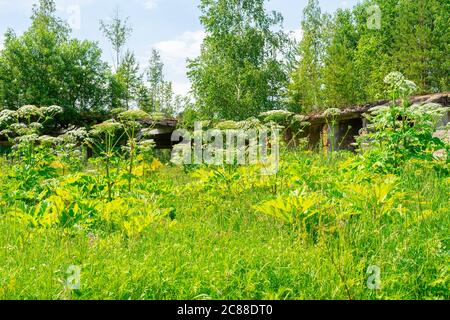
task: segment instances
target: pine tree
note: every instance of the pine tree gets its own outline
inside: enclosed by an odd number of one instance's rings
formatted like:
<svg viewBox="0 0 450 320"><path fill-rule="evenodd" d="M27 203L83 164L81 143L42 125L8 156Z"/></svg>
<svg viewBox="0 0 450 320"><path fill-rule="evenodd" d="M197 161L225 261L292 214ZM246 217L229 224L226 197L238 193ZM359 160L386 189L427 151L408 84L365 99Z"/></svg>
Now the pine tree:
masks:
<svg viewBox="0 0 450 320"><path fill-rule="evenodd" d="M122 100L123 105L121 107L128 109L133 106L137 103L138 97L139 92L142 81L142 76L139 70L140 68L133 53L128 50L125 54L117 72L115 75L118 85L120 89L120 96Z"/></svg>
<svg viewBox="0 0 450 320"><path fill-rule="evenodd" d="M434 21L432 36L431 59L431 71L432 69L430 80L431 91L435 91L446 92L450 91L450 33L449 29L450 13L450 1L446 0L436 0L437 5L432 7L435 8Z"/></svg>
<svg viewBox="0 0 450 320"><path fill-rule="evenodd" d="M174 115L174 95L171 82L164 79L164 65L161 59L160 53L157 50L153 49L152 54L149 61L149 65L146 71L147 83L147 90L148 96L146 101L141 106L142 109L148 112L161 112L170 115Z"/></svg>
<svg viewBox="0 0 450 320"><path fill-rule="evenodd" d="M358 85L355 89L358 93L358 102L363 103L369 101L379 100L384 98L384 84L383 80L386 74L392 71L393 65L393 43L392 39L395 32L395 13L397 0L366 0L353 9L356 30L359 37L357 48L354 56L355 70L358 81ZM379 25L374 24L378 19Z"/></svg>
<svg viewBox="0 0 450 320"><path fill-rule="evenodd" d="M297 67L291 75L291 81L288 91L292 103L297 106L295 111L308 111L318 109L322 104L321 92L322 84L321 76L323 55L325 44L325 34L328 29L328 16L322 14L318 0L309 0L307 5L304 10L301 26L303 33L303 37L299 46L299 59Z"/></svg>
<svg viewBox="0 0 450 320"><path fill-rule="evenodd" d="M326 54L324 58L323 79L325 98L327 107L337 107L350 106L356 104L359 100L357 88L358 78L355 71L354 56L358 41L356 31L353 22L351 10L343 10L339 9L334 16L332 27L332 39L326 50Z"/></svg>

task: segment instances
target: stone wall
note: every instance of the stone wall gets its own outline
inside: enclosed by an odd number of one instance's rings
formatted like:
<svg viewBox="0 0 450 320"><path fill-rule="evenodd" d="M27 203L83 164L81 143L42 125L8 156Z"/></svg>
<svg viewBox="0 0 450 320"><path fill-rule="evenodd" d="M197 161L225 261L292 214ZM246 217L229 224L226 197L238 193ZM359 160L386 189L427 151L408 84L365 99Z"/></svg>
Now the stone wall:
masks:
<svg viewBox="0 0 450 320"><path fill-rule="evenodd" d="M311 150L317 150L323 148L330 150L355 150L356 137L359 135L361 130L367 127L368 122L364 114L374 107L386 105L390 102L384 101L378 101L378 102L355 107L342 110L342 114L337 117L337 123L335 128L330 128L323 114L313 114L308 117L306 121L310 122L311 126L305 129L305 131L300 137L308 139L308 148ZM449 108L449 112L442 120L439 126L444 126L450 122L450 93L435 94L411 97L411 103L437 103ZM449 136L450 132L438 132L440 136L445 135Z"/></svg>

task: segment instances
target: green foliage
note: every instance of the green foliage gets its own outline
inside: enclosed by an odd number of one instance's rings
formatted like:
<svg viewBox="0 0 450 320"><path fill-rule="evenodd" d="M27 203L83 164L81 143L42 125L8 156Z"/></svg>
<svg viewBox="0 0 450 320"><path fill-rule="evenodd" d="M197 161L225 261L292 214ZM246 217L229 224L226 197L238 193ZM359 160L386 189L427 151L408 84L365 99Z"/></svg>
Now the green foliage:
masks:
<svg viewBox="0 0 450 320"><path fill-rule="evenodd" d="M121 62L115 75L114 76L116 83L115 89L112 94L116 95L115 103L118 103L117 107L123 106L128 110L132 105L133 101L136 101L138 98L142 84L142 77L139 72L139 66L133 53L127 50Z"/></svg>
<svg viewBox="0 0 450 320"><path fill-rule="evenodd" d="M167 115L173 116L176 112L184 107L180 106L182 97L178 95L174 95L172 87L172 82L165 80L163 71L164 65L161 60L160 54L157 50L153 49L152 54L149 61L149 65L146 71L148 85L143 90L140 105L142 109L148 112L161 112Z"/></svg>
<svg viewBox="0 0 450 320"><path fill-rule="evenodd" d="M329 16L322 13L318 0L309 0L307 6L304 8L301 28L303 32L303 37L299 45L298 52L299 59L295 69L291 74L291 82L288 88L288 94L292 103L295 107L294 111L299 112L306 112L320 108L323 104L322 99L321 87L322 71L322 64L325 47L326 30L329 23Z"/></svg>
<svg viewBox="0 0 450 320"><path fill-rule="evenodd" d="M383 77L393 69L399 70L419 86L418 92L442 92L448 90L450 69L447 57L450 53L448 43L449 34L442 21L448 21L448 2L440 0L426 1L367 0L363 1L350 10L338 10L332 17L322 14L317 0L310 0L304 11L304 18L302 22L303 38L299 45L299 57L296 67L291 73L291 82L287 93L295 111L308 111L333 107L339 108L382 99L384 96Z"/></svg>
<svg viewBox="0 0 450 320"><path fill-rule="evenodd" d="M171 83L164 80L160 55L154 50L145 84L132 51L120 56L132 29L117 13L111 24L100 24L117 55L114 74L100 59L101 51L91 42L71 39L68 26L55 16L55 2L43 0L33 10L32 25L20 38L8 30L4 49L0 54L0 100L8 109L0 110L0 133L14 144L12 152L0 160L0 299L448 299L449 291L448 255L450 219L448 203L450 184L449 143L433 135L445 109L433 104L410 105L408 96L418 91L432 91L448 89L448 12L440 12L449 4L442 0L429 1L377 0L383 14L380 30L369 29L366 9L376 1L366 0L351 10L340 10L332 17L322 13L317 0L310 0L304 12L304 37L299 46L299 60L289 88L290 111L283 110L290 42L279 28L283 18L277 13L267 14L264 0L201 0L200 8L206 33L200 58L190 61L189 70L196 101L173 96ZM262 128L282 128L286 136L309 125L306 117L293 112L323 109L333 138L341 106L381 97L387 85L390 104L370 110L368 131L360 137L360 153L333 152L333 157L284 147L276 175L263 175L264 163L246 166L231 164L220 166L192 165L181 168L163 164L154 151L155 142L150 139L154 128L142 128L143 119L159 120L182 109L180 123L188 129L195 121L210 117L203 127L231 130ZM86 129L70 127L59 136L45 135L48 124L64 124L83 111L98 111L109 107L114 118ZM82 269L81 288L73 292L66 285L66 268L77 264ZM381 268L381 287L376 290L368 289L366 272L371 265ZM396 71L381 79L394 64L418 85ZM87 161L82 154L85 147L93 149L94 157Z"/></svg>
<svg viewBox="0 0 450 320"><path fill-rule="evenodd" d="M360 100L358 96L359 92L357 74L355 70L354 56L358 41L358 36L354 26L353 16L351 10L338 10L335 15L331 25L330 35L331 39L326 48L325 58L323 59L324 67L322 72L323 78L322 82L324 87L323 94L326 98L327 105L331 107L335 106L340 107L351 106Z"/></svg>
<svg viewBox="0 0 450 320"><path fill-rule="evenodd" d="M280 14L275 12L267 13L265 9L265 0L235 0L231 1L219 0L202 0L200 6L202 14L200 20L206 31L206 36L203 43L200 57L188 62L188 76L192 82L194 95L200 112L205 117L216 119L223 119L242 120L268 110L280 108L282 90L285 86L287 81L286 69L280 57L284 55L288 40L283 31L272 31L281 26L282 18Z"/></svg>
<svg viewBox="0 0 450 320"><path fill-rule="evenodd" d="M107 181L100 168L90 166L88 171L50 178L43 176L26 192L19 192L9 164L3 161L0 173L0 241L5 244L5 250L0 251L0 298L75 299L194 299L207 296L212 299L445 299L448 295L447 242L450 223L447 203L450 178L433 170L431 165L421 160L405 162L404 168L394 176L355 168L359 159L353 154L340 154L332 161L319 154L295 151L286 153L277 176L261 176L259 167L212 168L202 167L185 174L179 168L161 167L152 173L152 179L138 179L132 191L128 192L128 181L124 178L117 178L113 201L106 201ZM81 288L76 293L65 287L65 271L69 265L79 265L82 270ZM381 290L367 289L367 267L375 264L381 268Z"/></svg>
<svg viewBox="0 0 450 320"><path fill-rule="evenodd" d="M398 8L397 31L395 34L395 49L394 60L399 69L408 79L412 79L418 85L420 92L432 92L445 91L449 89L449 60L445 58L450 52L448 44L450 37L448 29L443 26L442 21L449 18L449 2L440 0L422 1L401 0Z"/></svg>
<svg viewBox="0 0 450 320"><path fill-rule="evenodd" d="M446 150L448 155L450 148L443 140L435 136L438 124L448 110L439 105L430 103L411 105L407 97L417 89L414 83L408 80L399 72L392 72L384 79L389 88L389 95L391 99L390 105L373 108L367 117L370 123L367 133L358 138L361 144L369 144L368 150L363 153L367 165L377 170L391 171L396 170L408 160L414 158L431 161L435 158L435 153L440 150Z"/></svg>
<svg viewBox="0 0 450 320"><path fill-rule="evenodd" d="M78 111L98 111L104 108L105 89L103 84L107 77L107 65L101 61L101 51L95 42L81 41L69 38L70 31L67 25L55 16L55 10L53 1L41 1L39 6L34 6L31 27L20 36L16 36L11 29L6 33L4 47L0 54L0 104L10 109L15 109L19 106L27 104L44 105L60 105L65 110L59 119L63 124L69 122Z"/></svg>

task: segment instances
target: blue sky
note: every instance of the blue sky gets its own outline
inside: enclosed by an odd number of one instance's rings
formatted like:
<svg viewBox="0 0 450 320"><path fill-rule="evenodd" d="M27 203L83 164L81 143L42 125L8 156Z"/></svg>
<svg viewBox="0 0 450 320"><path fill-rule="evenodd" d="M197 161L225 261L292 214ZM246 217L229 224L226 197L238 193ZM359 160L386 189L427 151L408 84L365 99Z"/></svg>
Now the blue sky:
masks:
<svg viewBox="0 0 450 320"><path fill-rule="evenodd" d="M199 0L68 0L56 0L58 15L67 20L72 26L74 36L81 39L87 39L98 41L103 50L104 60L111 62L112 52L110 46L99 31L99 20L111 17L117 5L122 15L129 18L134 31L127 45L129 49L134 51L142 67L146 64L152 48L160 50L165 66L166 78L173 82L175 91L182 94L187 93L190 87L189 82L186 77L185 60L197 56L204 34L198 18L200 14L198 8ZM19 34L28 28L30 23L31 7L38 0L0 0L0 49L2 45L3 35L7 28L12 28ZM296 36L300 36L300 24L302 16L302 11L308 0L270 0L267 9L280 11L285 18L284 25L285 30L294 32ZM340 7L352 7L358 0L321 0L321 5L324 11L332 12Z"/></svg>

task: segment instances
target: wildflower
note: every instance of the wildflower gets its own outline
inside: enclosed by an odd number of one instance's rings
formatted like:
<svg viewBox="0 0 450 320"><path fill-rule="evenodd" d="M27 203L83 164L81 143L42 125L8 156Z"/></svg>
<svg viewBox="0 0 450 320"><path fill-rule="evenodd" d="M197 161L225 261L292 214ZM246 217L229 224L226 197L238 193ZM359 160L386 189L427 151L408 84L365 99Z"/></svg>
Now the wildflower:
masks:
<svg viewBox="0 0 450 320"><path fill-rule="evenodd" d="M42 110L37 107L33 105L27 105L20 107L17 111L18 116L24 118L29 118L35 116L41 116L42 114Z"/></svg>
<svg viewBox="0 0 450 320"><path fill-rule="evenodd" d="M34 123L30 123L28 127L31 129L32 129L36 131L38 131L42 129L43 127L43 125L41 123L37 122L32 122Z"/></svg>
<svg viewBox="0 0 450 320"><path fill-rule="evenodd" d="M119 123L113 120L109 120L94 126L92 130L91 129L91 134L95 135L99 135L105 133L112 135L115 132L121 129L122 125Z"/></svg>
<svg viewBox="0 0 450 320"><path fill-rule="evenodd" d="M405 80L405 81L401 87L400 90L406 95L410 95L417 91L418 88L416 84L413 82L409 80Z"/></svg>
<svg viewBox="0 0 450 320"><path fill-rule="evenodd" d="M81 157L82 155L82 154L81 150L77 149L76 148L73 152L73 156L76 157Z"/></svg>
<svg viewBox="0 0 450 320"><path fill-rule="evenodd" d="M384 82L392 86L398 86L402 84L405 80L405 78L403 74L399 72L395 71L390 73L385 77Z"/></svg>
<svg viewBox="0 0 450 320"><path fill-rule="evenodd" d="M122 151L126 153L130 153L131 151L131 149L129 145L125 145L120 147Z"/></svg>
<svg viewBox="0 0 450 320"><path fill-rule="evenodd" d="M6 109L1 111L0 112L0 125L4 125L9 123L13 121L17 118L17 114L15 111Z"/></svg>
<svg viewBox="0 0 450 320"><path fill-rule="evenodd" d="M78 128L76 129L70 130L65 133L66 134L61 135L61 138L65 141L83 141L86 137L88 133L87 132L85 128Z"/></svg>
<svg viewBox="0 0 450 320"><path fill-rule="evenodd" d="M300 126L301 127L307 127L311 126L311 123L307 121L307 117L303 115L295 115L292 120L292 123Z"/></svg>
<svg viewBox="0 0 450 320"><path fill-rule="evenodd" d="M284 128L284 127L277 123L273 121L270 121L265 124L265 125L267 129L274 130L283 130Z"/></svg>
<svg viewBox="0 0 450 320"><path fill-rule="evenodd" d="M150 169L151 171L155 171L160 168L164 167L164 165L157 159L153 159L152 163L150 165Z"/></svg>
<svg viewBox="0 0 450 320"><path fill-rule="evenodd" d="M0 131L0 136L8 136L12 134L13 132L11 130L7 129Z"/></svg>
<svg viewBox="0 0 450 320"><path fill-rule="evenodd" d="M221 121L223 122L219 122L216 126L217 129L221 130L225 130L238 129L239 127L239 123L235 121Z"/></svg>
<svg viewBox="0 0 450 320"><path fill-rule="evenodd" d="M287 121L293 114L294 113L284 110L274 110L266 112L260 114L260 117L264 118L265 123L266 122L270 122L283 123Z"/></svg>
<svg viewBox="0 0 450 320"><path fill-rule="evenodd" d="M340 115L341 115L342 111L340 109L336 108L328 108L323 114L324 117L329 118L334 118Z"/></svg>
<svg viewBox="0 0 450 320"><path fill-rule="evenodd" d="M57 144L58 144L59 140L58 138L46 135L39 137L39 140L42 145L47 146L53 146Z"/></svg>
<svg viewBox="0 0 450 320"><path fill-rule="evenodd" d="M151 152L155 146L156 145L154 140L150 139L146 140L144 140L139 143L139 147L142 152Z"/></svg>
<svg viewBox="0 0 450 320"><path fill-rule="evenodd" d="M119 114L118 116L120 120L129 121L134 121L147 118L150 116L145 112L141 110L129 110Z"/></svg>
<svg viewBox="0 0 450 320"><path fill-rule="evenodd" d="M54 106L45 107L41 107L40 109L43 114L49 116L53 116L57 114L61 114L63 111L63 110L60 106L52 105Z"/></svg>
<svg viewBox="0 0 450 320"><path fill-rule="evenodd" d="M10 126L10 130L11 130L17 134L20 135L25 135L29 134L34 130L30 130L27 125L26 125L23 123L15 123Z"/></svg>
<svg viewBox="0 0 450 320"><path fill-rule="evenodd" d="M293 118L293 122L299 122L297 123L305 122L307 119L308 118L304 115L295 115Z"/></svg>
<svg viewBox="0 0 450 320"><path fill-rule="evenodd" d="M36 134L31 134L27 135L24 135L16 138L15 141L17 143L30 143L35 142L39 140L39 136Z"/></svg>
<svg viewBox="0 0 450 320"><path fill-rule="evenodd" d="M51 168L56 169L64 169L64 167L65 167L63 163L59 161L53 161L50 165Z"/></svg>
<svg viewBox="0 0 450 320"><path fill-rule="evenodd" d="M260 120L256 118L253 117L246 120L242 121L238 123L239 128L243 129L244 130L255 129L260 128L264 125L262 125Z"/></svg>
<svg viewBox="0 0 450 320"><path fill-rule="evenodd" d="M404 95L408 96L412 94L417 91L417 85L413 82L409 80L406 79L404 75L399 72L392 72L386 76L384 80L385 83L390 85L393 89L397 90Z"/></svg>

